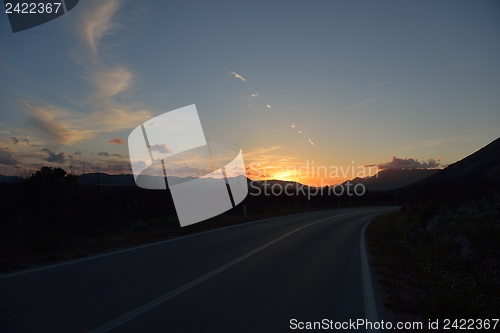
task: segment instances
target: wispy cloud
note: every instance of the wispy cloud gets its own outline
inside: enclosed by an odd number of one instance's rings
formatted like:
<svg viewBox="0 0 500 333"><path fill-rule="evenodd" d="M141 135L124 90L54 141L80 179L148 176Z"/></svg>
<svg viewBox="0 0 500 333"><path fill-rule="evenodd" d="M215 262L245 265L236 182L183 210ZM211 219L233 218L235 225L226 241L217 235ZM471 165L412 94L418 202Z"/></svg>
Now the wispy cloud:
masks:
<svg viewBox="0 0 500 333"><path fill-rule="evenodd" d="M95 96L101 103L103 99L112 97L121 92L130 88L132 82L133 74L124 65L120 65L116 60L115 55L109 52L104 54L99 47L99 42L103 36L117 30L121 27L119 23L116 15L119 8L123 1L115 0L108 0L106 1L96 1L86 10L82 12L78 26L83 42L83 48L79 50L78 55L76 58L88 73L87 78L96 88Z"/></svg>
<svg viewBox="0 0 500 333"><path fill-rule="evenodd" d="M108 0L106 1L98 1L86 11L82 13L81 18L80 31L83 39L94 53L97 51L98 44L104 35L113 30L117 25L116 21L113 20L114 15L121 5L121 2L117 0Z"/></svg>
<svg viewBox="0 0 500 333"><path fill-rule="evenodd" d="M106 104L100 105L96 105L97 110L89 115L77 112L71 112L65 109L37 101L24 101L24 107L28 117L24 123L35 130L37 134L45 143L53 146L57 146L71 144L78 144L85 140L92 138L101 133L105 133L127 128L133 127L142 122L150 116L148 112L143 110L135 111L128 110L124 107L110 105Z"/></svg>
<svg viewBox="0 0 500 333"><path fill-rule="evenodd" d="M66 110L49 105L41 105L34 102L25 102L26 110L30 117L24 122L29 126L39 131L38 132L46 142L56 146L67 144L73 144L78 143L85 139L95 136L98 132L90 127L83 126L84 116L79 117L66 111Z"/></svg>
<svg viewBox="0 0 500 333"><path fill-rule="evenodd" d="M116 95L131 88L134 74L116 60L116 55L108 52L103 55L99 42L103 37L120 28L116 14L122 2L117 0L109 0L107 1L96 1L86 10L82 12L78 25L83 48L79 52L75 60L83 66L85 74L83 78L90 82L95 91L86 98L83 103L74 103L82 112L59 107L42 101L24 100L25 112L30 116L25 122L35 130L45 140L45 144L55 147L68 144L78 144L99 134L133 127L151 117L148 111L142 110L134 110L134 106L116 101Z"/></svg>
<svg viewBox="0 0 500 333"><path fill-rule="evenodd" d="M363 101L357 103L352 106L351 108L355 110L359 109L363 107L372 103L378 99L378 97L371 97Z"/></svg>
<svg viewBox="0 0 500 333"><path fill-rule="evenodd" d="M253 92L251 96L254 97L258 97L260 94L260 92L254 92L254 94Z"/></svg>
<svg viewBox="0 0 500 333"><path fill-rule="evenodd" d="M149 112L145 110L132 111L125 106L116 105L116 106L101 105L99 109L88 117L88 123L94 125L98 129L97 133L113 132L120 129L131 128L151 117Z"/></svg>
<svg viewBox="0 0 500 333"><path fill-rule="evenodd" d="M235 76L233 77L240 79L245 82L247 81L247 80L237 73L233 71L230 71L229 75L230 74Z"/></svg>
<svg viewBox="0 0 500 333"><path fill-rule="evenodd" d="M131 85L132 80L133 76L130 71L123 67L117 67L111 69L96 71L93 75L93 82L97 90L96 94L101 98L112 97L120 92L128 89Z"/></svg>
<svg viewBox="0 0 500 333"><path fill-rule="evenodd" d="M71 157L57 148L67 145L78 145L103 133L108 133L134 127L152 117L150 113L129 102L130 98L127 94L133 86L134 74L127 66L121 63L117 53L104 42L107 37L113 37L113 45L117 45L120 41L113 33L124 28L118 15L120 6L124 1L118 0L92 1L80 13L79 19L75 20L77 35L76 46L70 54L75 62L81 66L81 79L90 85L90 94L78 96L78 100L64 95L69 105L63 106L28 96L19 96L19 111L25 114L24 121L25 129L16 129L16 133L2 133L10 141L3 144L12 148L0 151L0 161L1 169L12 174L19 168L41 167L45 162L63 164L70 160L71 167L84 166L87 170L92 165L96 171L109 172L130 172L129 162L119 154L102 152L95 153L77 150ZM113 145L124 145L125 141L118 137L107 142ZM30 149L37 146L47 147L43 149ZM107 161L100 161L98 156L104 157ZM121 160L111 164L110 159ZM116 98L120 94L120 101Z"/></svg>

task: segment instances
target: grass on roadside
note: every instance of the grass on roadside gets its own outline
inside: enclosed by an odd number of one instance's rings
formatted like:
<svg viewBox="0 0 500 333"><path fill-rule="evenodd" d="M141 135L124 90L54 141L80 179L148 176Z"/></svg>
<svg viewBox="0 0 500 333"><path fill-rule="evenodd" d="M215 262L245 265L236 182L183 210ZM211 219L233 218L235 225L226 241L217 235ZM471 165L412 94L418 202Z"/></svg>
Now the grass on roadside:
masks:
<svg viewBox="0 0 500 333"><path fill-rule="evenodd" d="M411 214L402 210L382 215L373 220L367 229L368 248L376 274L387 296L385 306L395 314L412 314L431 319L498 318L500 313L500 260L489 255L495 249L500 238L500 220L497 212L493 211L486 214L477 214L466 208L461 209L456 214L441 216L441 229L429 231L425 224L430 215L425 212L429 207L422 207L419 214ZM455 241L459 237L468 237L475 251L468 256L461 253L462 246Z"/></svg>

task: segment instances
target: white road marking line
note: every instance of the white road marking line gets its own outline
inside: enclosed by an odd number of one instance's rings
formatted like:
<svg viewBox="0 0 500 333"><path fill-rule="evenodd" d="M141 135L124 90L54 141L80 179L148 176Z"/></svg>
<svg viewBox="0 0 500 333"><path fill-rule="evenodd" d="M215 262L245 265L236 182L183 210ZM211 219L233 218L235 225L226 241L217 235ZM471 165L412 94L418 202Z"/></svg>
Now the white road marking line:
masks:
<svg viewBox="0 0 500 333"><path fill-rule="evenodd" d="M91 333L100 333L107 332L153 308L191 288L221 272L242 261L270 246L291 235L305 228L323 221L351 214L360 213L366 213L366 211L356 211L342 214L321 219L301 227L295 229L261 246L253 250L206 274L160 297L137 308L109 322L88 332Z"/></svg>
<svg viewBox="0 0 500 333"><path fill-rule="evenodd" d="M371 221L371 219L363 228L361 232L360 246L361 254L361 265L362 279L363 297L364 305L365 319L373 323L378 322L379 320L372 284L368 260L365 243L365 232L366 228ZM379 329L369 329L365 332L379 332Z"/></svg>
<svg viewBox="0 0 500 333"><path fill-rule="evenodd" d="M12 273L0 275L0 279L15 277L21 275L38 272L41 271L82 262L95 259L122 253L136 250L153 246L159 245L184 239L224 230L228 229L241 227L268 221L302 215L310 213L314 213L314 211L310 212L306 212L286 215L243 223L214 229L191 234L170 239L151 243L128 248L90 256L83 258L45 266Z"/></svg>

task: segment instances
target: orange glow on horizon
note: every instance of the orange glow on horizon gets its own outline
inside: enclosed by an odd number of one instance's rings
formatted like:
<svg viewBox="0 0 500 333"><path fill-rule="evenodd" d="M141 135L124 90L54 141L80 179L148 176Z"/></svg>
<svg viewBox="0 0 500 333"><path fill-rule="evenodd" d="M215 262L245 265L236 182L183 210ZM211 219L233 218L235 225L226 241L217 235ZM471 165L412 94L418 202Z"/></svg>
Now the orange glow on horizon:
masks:
<svg viewBox="0 0 500 333"><path fill-rule="evenodd" d="M266 181L267 180L276 180L296 182L309 186L321 187L341 184L348 180L356 178L362 178L374 176L380 170L376 169L370 169L369 167L349 165L340 166L333 166L329 167L316 165L308 161L308 164L302 164L297 166L291 165L283 166L279 165L264 165L253 163L247 169L247 177L252 180Z"/></svg>
<svg viewBox="0 0 500 333"><path fill-rule="evenodd" d="M351 180L351 178L337 178L333 179L317 178L293 178L293 175L280 175L280 172L268 177L253 177L249 175L248 177L250 180L263 181L269 181L273 180L284 181L296 182L304 185L316 187L333 186L337 184L341 184L348 180Z"/></svg>

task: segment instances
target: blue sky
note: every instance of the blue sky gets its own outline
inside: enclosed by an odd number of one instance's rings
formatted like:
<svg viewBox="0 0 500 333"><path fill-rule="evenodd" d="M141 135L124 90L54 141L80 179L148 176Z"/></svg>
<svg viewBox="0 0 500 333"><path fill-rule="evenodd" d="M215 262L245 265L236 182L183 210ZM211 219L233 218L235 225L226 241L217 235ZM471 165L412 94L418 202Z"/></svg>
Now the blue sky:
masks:
<svg viewBox="0 0 500 333"><path fill-rule="evenodd" d="M493 1L270 1L225 2L82 0L70 13L43 25L13 35L6 14L0 16L0 174L11 174L45 165L82 170L114 173L130 173L126 140L133 129L150 118L187 105L196 104L207 140L233 142L241 147L247 164L255 169L267 167L267 174L287 179L286 174L278 174L279 168L304 165L308 161L327 166L376 165L399 159L440 160L441 165L456 162L500 136L500 3ZM111 139L122 139L124 144L110 144Z"/></svg>

